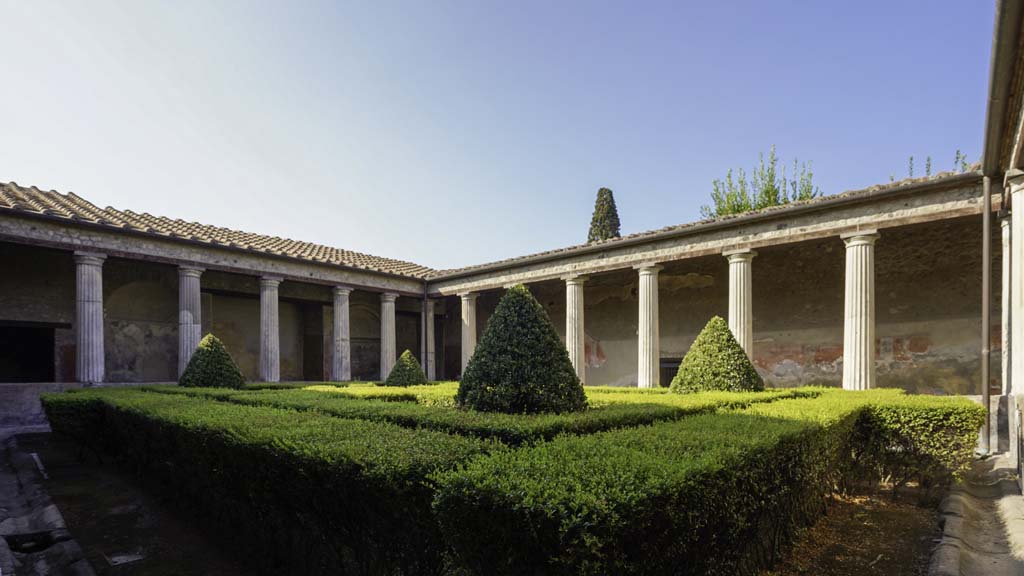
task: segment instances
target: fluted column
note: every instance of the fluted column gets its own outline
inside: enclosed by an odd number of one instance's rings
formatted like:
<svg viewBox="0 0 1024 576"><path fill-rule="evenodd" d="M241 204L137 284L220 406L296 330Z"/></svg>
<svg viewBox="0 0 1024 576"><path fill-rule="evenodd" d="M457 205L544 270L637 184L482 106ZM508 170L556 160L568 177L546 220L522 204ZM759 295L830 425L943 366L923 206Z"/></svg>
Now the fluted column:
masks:
<svg viewBox="0 0 1024 576"><path fill-rule="evenodd" d="M461 369L464 372L475 350L477 340L476 319L476 301L479 294L471 293L460 294L461 304L461 319L462 323L461 338Z"/></svg>
<svg viewBox="0 0 1024 576"><path fill-rule="evenodd" d="M1009 394L1014 393L1011 384L1011 350L1012 346L1011 337L1012 324L1011 311L1011 296L1012 292L1011 275L1012 268L1011 259L1011 216L1006 216L1001 219L1001 245L1002 249L1001 292L1001 377L1003 394Z"/></svg>
<svg viewBox="0 0 1024 576"><path fill-rule="evenodd" d="M1019 174L1007 179L1007 189L1011 197L1011 202L1010 263L1010 287L1009 294L1010 328L1009 347L1010 353L1009 372L1011 393L1016 394L1024 389L1024 343L1024 331L1024 281L1024 190L1024 174ZM1019 289L1012 289L1013 285Z"/></svg>
<svg viewBox="0 0 1024 576"><path fill-rule="evenodd" d="M434 318L435 300L428 298L423 302L424 310L424 344L425 370L427 378L430 382L436 380L436 358L435 341Z"/></svg>
<svg viewBox="0 0 1024 576"><path fill-rule="evenodd" d="M638 336L638 388L655 388L660 386L659 292L658 276L662 267L657 265L647 265L637 267L639 275L639 313Z"/></svg>
<svg viewBox="0 0 1024 576"><path fill-rule="evenodd" d="M78 381L84 383L103 383L105 374L104 333L103 288L103 276L102 269L106 256L102 254L82 252L74 252L74 259L76 266L76 376Z"/></svg>
<svg viewBox="0 0 1024 576"><path fill-rule="evenodd" d="M331 374L332 381L351 381L350 312L350 295L352 290L346 287L336 286L333 290L333 354Z"/></svg>
<svg viewBox="0 0 1024 576"><path fill-rule="evenodd" d="M267 382L278 382L280 378L280 354L279 311L278 290L281 279L274 277L261 277L260 284L261 316L260 315L261 335L260 360L260 380Z"/></svg>
<svg viewBox="0 0 1024 576"><path fill-rule="evenodd" d="M846 247L844 334L843 389L852 390L865 390L875 387L875 293L874 270L874 245L879 236L875 231L859 232L842 236Z"/></svg>
<svg viewBox="0 0 1024 576"><path fill-rule="evenodd" d="M395 303L398 295L393 293L382 293L381 300L381 380L386 379L394 366L396 361L396 338L395 315Z"/></svg>
<svg viewBox="0 0 1024 576"><path fill-rule="evenodd" d="M201 302L200 280L203 269L189 266L179 266L178 270L179 280L179 354L178 373L179 377L183 374L193 354L200 342L202 335Z"/></svg>
<svg viewBox="0 0 1024 576"><path fill-rule="evenodd" d="M724 253L729 263L729 309L728 324L736 340L752 360L753 357L753 329L752 306L752 260L757 253L750 250L743 250Z"/></svg>
<svg viewBox="0 0 1024 576"><path fill-rule="evenodd" d="M566 323L565 344L571 361L581 382L586 384L585 334L584 311L584 284L587 277L581 276L565 277L566 289Z"/></svg>

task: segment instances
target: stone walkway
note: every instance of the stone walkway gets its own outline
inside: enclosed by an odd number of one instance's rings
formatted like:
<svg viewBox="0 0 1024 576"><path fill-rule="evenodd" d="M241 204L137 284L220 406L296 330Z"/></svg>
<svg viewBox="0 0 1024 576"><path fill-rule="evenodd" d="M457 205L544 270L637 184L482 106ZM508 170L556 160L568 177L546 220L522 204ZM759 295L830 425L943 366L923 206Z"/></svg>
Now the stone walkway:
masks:
<svg viewBox="0 0 1024 576"><path fill-rule="evenodd" d="M73 576L93 576L94 572L77 543L72 539L60 512L50 499L42 485L45 472L32 455L18 449L17 440L9 434L0 432L0 576L20 576L65 574Z"/></svg>
<svg viewBox="0 0 1024 576"><path fill-rule="evenodd" d="M952 489L940 506L940 521L943 526L943 534L933 554L929 572L930 576L1024 576L1024 500L1016 483L1016 471L1005 454L976 462L963 482Z"/></svg>

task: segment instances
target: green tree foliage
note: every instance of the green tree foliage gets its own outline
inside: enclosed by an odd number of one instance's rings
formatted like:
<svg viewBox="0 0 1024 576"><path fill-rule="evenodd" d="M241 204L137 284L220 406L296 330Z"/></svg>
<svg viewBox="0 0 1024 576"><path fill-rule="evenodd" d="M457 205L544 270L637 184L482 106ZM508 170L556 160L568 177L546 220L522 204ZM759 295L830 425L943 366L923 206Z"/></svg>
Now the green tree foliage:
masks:
<svg viewBox="0 0 1024 576"><path fill-rule="evenodd" d="M758 391L764 389L764 383L742 348L734 337L725 320L715 315L697 337L682 362L677 374L671 383L671 389L675 392L686 393L712 390L729 391Z"/></svg>
<svg viewBox="0 0 1024 576"><path fill-rule="evenodd" d="M728 171L724 179L717 179L712 182L711 205L701 206L701 215L706 218L715 218L785 204L796 201L810 200L821 195L820 189L814 184L811 163L802 163L794 159L791 177L787 178L785 166L780 166L775 147L773 145L766 160L763 153L759 155L759 161L751 173L749 181L746 173L742 168Z"/></svg>
<svg viewBox="0 0 1024 576"><path fill-rule="evenodd" d="M620 222L612 190L605 188L600 188L597 194L594 210L588 236L588 243L611 239L620 237Z"/></svg>
<svg viewBox="0 0 1024 576"><path fill-rule="evenodd" d="M427 379L419 363L410 350L405 350L400 356L383 384L387 386L405 386L427 384Z"/></svg>
<svg viewBox="0 0 1024 576"><path fill-rule="evenodd" d="M486 329L462 377L456 399L458 405L484 411L511 413L570 412L586 409L586 399L583 388L572 365L565 347L559 338L545 311L524 285L517 285L508 290L502 298L488 322Z"/></svg>
<svg viewBox="0 0 1024 576"><path fill-rule="evenodd" d="M223 343L212 334L208 334L202 339L179 380L179 386L196 387L212 387L243 388L245 383L244 378L241 372Z"/></svg>

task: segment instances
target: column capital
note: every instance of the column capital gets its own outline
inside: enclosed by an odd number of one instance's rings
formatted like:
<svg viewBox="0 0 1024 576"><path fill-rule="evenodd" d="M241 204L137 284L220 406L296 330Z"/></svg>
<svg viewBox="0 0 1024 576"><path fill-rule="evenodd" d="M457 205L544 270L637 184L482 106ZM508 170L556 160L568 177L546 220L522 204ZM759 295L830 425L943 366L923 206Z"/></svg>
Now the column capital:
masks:
<svg viewBox="0 0 1024 576"><path fill-rule="evenodd" d="M634 269L638 271L642 275L651 275L656 274L661 271L664 267L662 265L655 263L647 263L634 266Z"/></svg>
<svg viewBox="0 0 1024 576"><path fill-rule="evenodd" d="M199 278L205 270L205 268L187 265L179 265L178 270L179 276L190 277L194 277Z"/></svg>
<svg viewBox="0 0 1024 576"><path fill-rule="evenodd" d="M268 276L261 276L259 279L260 286L270 288L277 288L282 281L282 277Z"/></svg>
<svg viewBox="0 0 1024 576"><path fill-rule="evenodd" d="M1004 214L1002 210L999 217L1000 224L1003 229L1010 229L1012 222L1011 213L1007 210Z"/></svg>
<svg viewBox="0 0 1024 576"><path fill-rule="evenodd" d="M90 265L97 266L102 266L108 255L102 253L82 251L76 251L73 253L74 261L78 264Z"/></svg>
<svg viewBox="0 0 1024 576"><path fill-rule="evenodd" d="M561 278L568 285L582 285L590 278L585 275L569 275Z"/></svg>
<svg viewBox="0 0 1024 576"><path fill-rule="evenodd" d="M397 293L385 292L380 294L381 302L395 302L399 296Z"/></svg>
<svg viewBox="0 0 1024 576"><path fill-rule="evenodd" d="M736 262L750 262L757 254L757 252L750 249L740 249L725 251L721 254L731 263Z"/></svg>
<svg viewBox="0 0 1024 576"><path fill-rule="evenodd" d="M847 248L856 246L873 245L881 235L875 230L862 230L841 234L840 237L844 242Z"/></svg>
<svg viewBox="0 0 1024 576"><path fill-rule="evenodd" d="M1007 171L1004 177L1004 185L1008 190L1011 195L1021 190L1024 189L1024 171L1017 169L1012 169Z"/></svg>
<svg viewBox="0 0 1024 576"><path fill-rule="evenodd" d="M462 301L475 301L478 297L480 293L472 292L462 293L458 294L458 295Z"/></svg>
<svg viewBox="0 0 1024 576"><path fill-rule="evenodd" d="M333 286L333 294L336 296L348 296L353 290L352 288L345 286Z"/></svg>

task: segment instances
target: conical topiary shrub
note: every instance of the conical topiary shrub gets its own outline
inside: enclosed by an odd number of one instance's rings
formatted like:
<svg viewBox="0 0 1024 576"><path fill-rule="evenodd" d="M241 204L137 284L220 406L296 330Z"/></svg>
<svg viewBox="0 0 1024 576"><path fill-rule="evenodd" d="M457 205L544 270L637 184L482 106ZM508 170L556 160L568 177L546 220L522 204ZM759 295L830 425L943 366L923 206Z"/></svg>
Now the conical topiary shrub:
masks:
<svg viewBox="0 0 1024 576"><path fill-rule="evenodd" d="M406 386L423 384L427 384L427 379L414 355L409 350L405 350L400 356L383 384L387 386Z"/></svg>
<svg viewBox="0 0 1024 576"><path fill-rule="evenodd" d="M511 413L563 412L583 410L586 406L585 393L568 356L567 351L542 307L524 285L518 285L506 291L490 320L462 377L456 399L458 405L484 411Z"/></svg>
<svg viewBox="0 0 1024 576"><path fill-rule="evenodd" d="M712 390L729 391L757 391L765 389L763 381L743 349L736 340L724 319L715 315L707 324L695 340L682 362L677 374L671 383L671 389L675 392L687 393Z"/></svg>
<svg viewBox="0 0 1024 576"><path fill-rule="evenodd" d="M222 342L212 334L208 334L202 339L179 380L179 385L190 387L214 387L243 388L245 383L243 375Z"/></svg>

